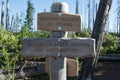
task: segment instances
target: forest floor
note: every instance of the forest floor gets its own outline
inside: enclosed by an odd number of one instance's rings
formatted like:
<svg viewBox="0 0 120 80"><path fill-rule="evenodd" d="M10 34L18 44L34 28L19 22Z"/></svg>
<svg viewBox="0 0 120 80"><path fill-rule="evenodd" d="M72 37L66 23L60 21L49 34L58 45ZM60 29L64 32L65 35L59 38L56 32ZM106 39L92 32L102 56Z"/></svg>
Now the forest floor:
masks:
<svg viewBox="0 0 120 80"><path fill-rule="evenodd" d="M95 75L94 80L120 80L120 61L99 61L96 66L94 75L94 77Z"/></svg>
<svg viewBox="0 0 120 80"><path fill-rule="evenodd" d="M96 66L94 74L94 80L120 80L120 60L99 60ZM33 80L49 80L49 77L45 75L40 75L42 76L35 76L35 79L30 79ZM66 79L69 80L76 80L74 79ZM1 78L3 76L1 75L0 75ZM25 80L24 78L23 80Z"/></svg>

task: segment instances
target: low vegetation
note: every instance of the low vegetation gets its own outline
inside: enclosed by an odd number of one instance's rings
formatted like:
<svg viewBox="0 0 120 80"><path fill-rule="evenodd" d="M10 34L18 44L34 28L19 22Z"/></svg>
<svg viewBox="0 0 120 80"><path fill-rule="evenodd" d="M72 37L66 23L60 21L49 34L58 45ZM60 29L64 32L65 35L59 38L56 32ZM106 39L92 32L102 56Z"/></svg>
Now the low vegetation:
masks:
<svg viewBox="0 0 120 80"><path fill-rule="evenodd" d="M13 33L5 30L0 30L0 66L3 70L7 72L8 76L6 77L9 77L9 80L14 80L15 70L15 68L19 67L19 65L15 63L18 61L24 59L21 55L22 49L22 39L25 38L37 38L46 37L50 37L50 36L49 32L38 30L40 31L29 31L26 27L22 27L24 28L20 31L22 32L17 33ZM103 43L101 49L101 55L108 54L115 54L117 52L118 44L118 40L116 35L112 34L106 32L104 38ZM73 35L74 34L69 34L69 37L90 37L91 33L91 31L89 30L84 30L81 32L76 33Z"/></svg>

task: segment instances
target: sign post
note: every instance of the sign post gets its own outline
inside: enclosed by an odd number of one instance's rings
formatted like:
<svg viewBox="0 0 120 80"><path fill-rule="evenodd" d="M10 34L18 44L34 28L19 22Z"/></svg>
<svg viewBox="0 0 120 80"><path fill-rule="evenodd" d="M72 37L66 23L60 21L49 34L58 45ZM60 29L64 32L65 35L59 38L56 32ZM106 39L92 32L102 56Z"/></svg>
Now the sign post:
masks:
<svg viewBox="0 0 120 80"><path fill-rule="evenodd" d="M67 79L66 75L67 77L67 61L66 57L76 57L87 58L91 58L95 56L95 40L90 38L66 38L67 36L67 32L65 31L80 31L81 29L81 17L78 15L68 14L65 8L66 8L66 3L62 2L57 2L52 5L52 13L39 13L38 16L38 29L46 30L51 31L51 38L47 38L31 39L23 39L22 44L23 44L22 55L25 57L43 57L50 58L50 65L49 63L50 69L50 80L65 80Z"/></svg>
<svg viewBox="0 0 120 80"><path fill-rule="evenodd" d="M66 75L67 77L67 70L66 72L67 68L66 70L67 66L66 62L67 64L67 59L65 57L61 57L60 53L58 51L56 58L51 58L50 67L50 80L66 80L67 79ZM57 26L56 24L57 30L56 29L54 33L54 31L52 32L51 33L51 37L56 38L67 37L67 35L65 31L63 31L63 27L61 27L60 18L56 21L58 21ZM58 3L53 3L52 8L51 6L52 13L56 13L57 12L58 13L58 17L61 17L62 11L63 10L61 10L63 6L62 7L62 3ZM65 3L63 3L63 4L67 4ZM65 13L67 12L65 11L64 11ZM57 11L56 9L57 7Z"/></svg>

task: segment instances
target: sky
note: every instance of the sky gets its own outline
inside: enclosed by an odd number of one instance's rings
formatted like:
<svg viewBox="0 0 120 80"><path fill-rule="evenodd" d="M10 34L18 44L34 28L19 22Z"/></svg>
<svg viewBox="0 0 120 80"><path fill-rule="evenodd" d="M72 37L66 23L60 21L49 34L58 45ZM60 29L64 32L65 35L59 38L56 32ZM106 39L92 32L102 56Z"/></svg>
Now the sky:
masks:
<svg viewBox="0 0 120 80"><path fill-rule="evenodd" d="M63 2L67 2L69 7L69 13L75 13L75 8L76 0L31 0L32 4L33 3L35 10L35 15L34 13L35 18L34 18L36 22L37 20L36 16L37 18L37 13L40 13L44 11L45 8L46 10L46 12L50 12L50 8L52 4L54 1ZM9 0L9 10L10 8L9 12L10 16L15 15L17 13L19 13L19 16L22 11L25 15L26 12L27 6L27 0ZM84 22L83 24L87 26L88 23L86 19L89 18L84 16L89 14L85 13L89 11L85 9L88 9L86 8L89 0L79 0L79 12L82 16L82 21ZM113 0L113 3L112 8L110 14L110 18L111 20L115 20L115 16L116 8L115 4L117 1L118 0ZM113 30L112 25L114 25L114 21L112 21L111 23L110 21L110 25L109 23L110 27L109 30L113 31L111 30ZM96 2L99 6L99 0L95 0L96 1L95 4ZM0 0L0 2L4 1L5 2L7 1L5 0ZM1 11L1 7L0 8ZM1 6L1 4L0 5Z"/></svg>

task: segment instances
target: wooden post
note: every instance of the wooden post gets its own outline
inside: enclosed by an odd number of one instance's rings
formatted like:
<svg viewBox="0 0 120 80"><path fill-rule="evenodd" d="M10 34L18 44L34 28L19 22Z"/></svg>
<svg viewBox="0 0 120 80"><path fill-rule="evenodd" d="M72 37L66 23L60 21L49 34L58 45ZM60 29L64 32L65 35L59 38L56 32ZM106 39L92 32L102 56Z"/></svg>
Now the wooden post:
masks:
<svg viewBox="0 0 120 80"><path fill-rule="evenodd" d="M66 65L67 61L67 59L62 57L61 57L60 53L57 53L56 57L51 59L50 70L51 68L50 73L50 80L66 80L67 79L66 75L67 77L67 70L66 72L67 65L66 67L67 63ZM54 14L54 12L57 13L61 13L65 12L65 13L69 11L65 10L67 11L61 10L64 8L68 8L68 6L66 4L66 3L61 3L63 2L60 3L56 2L55 4L54 2L51 8L51 10ZM57 31L54 32L53 30L51 33L51 37L54 38L68 37L67 36L67 32ZM67 6L63 6L63 4L64 4Z"/></svg>

